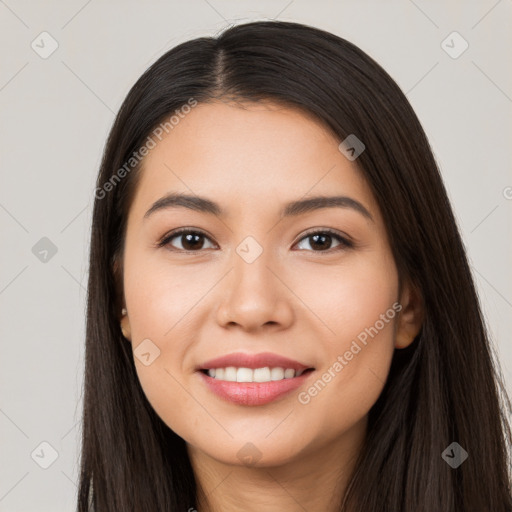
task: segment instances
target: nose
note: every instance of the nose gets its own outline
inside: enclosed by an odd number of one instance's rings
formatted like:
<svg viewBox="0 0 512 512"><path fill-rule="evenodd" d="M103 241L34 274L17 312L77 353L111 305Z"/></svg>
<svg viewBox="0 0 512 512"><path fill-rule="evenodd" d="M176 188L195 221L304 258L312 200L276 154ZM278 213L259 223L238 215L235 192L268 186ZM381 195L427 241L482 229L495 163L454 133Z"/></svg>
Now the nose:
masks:
<svg viewBox="0 0 512 512"><path fill-rule="evenodd" d="M293 322L294 314L293 306L291 302L294 296L286 284L283 273L279 271L279 265L274 262L269 251L264 251L261 255L250 263L235 253L233 257L232 269L224 279L222 285L219 289L219 298L217 313L217 322L223 327L238 326L244 330L252 332L270 328L276 330L285 329Z"/></svg>

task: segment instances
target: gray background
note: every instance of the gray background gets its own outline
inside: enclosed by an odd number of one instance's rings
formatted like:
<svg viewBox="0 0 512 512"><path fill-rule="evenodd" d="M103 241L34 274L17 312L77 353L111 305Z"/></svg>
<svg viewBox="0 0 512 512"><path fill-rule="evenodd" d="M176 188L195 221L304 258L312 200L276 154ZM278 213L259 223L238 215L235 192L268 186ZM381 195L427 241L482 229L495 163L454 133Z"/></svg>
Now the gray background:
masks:
<svg viewBox="0 0 512 512"><path fill-rule="evenodd" d="M117 110L133 83L153 61L179 42L205 35L214 35L229 24L267 18L304 22L333 32L355 43L379 62L393 76L411 102L426 131L443 174L469 256L482 303L509 390L512 383L512 347L510 343L512 300L511 246L512 242L512 184L510 143L512 139L511 0L492 1L309 1L304 0L256 1L192 0L188 2L72 0L39 2L0 0L0 46L3 50L0 70L1 156L0 219L3 239L0 245L0 323L2 331L0 370L0 511L73 511L78 471L87 264L94 185L103 146ZM53 37L59 47L49 56ZM466 40L469 47L457 57Z"/></svg>

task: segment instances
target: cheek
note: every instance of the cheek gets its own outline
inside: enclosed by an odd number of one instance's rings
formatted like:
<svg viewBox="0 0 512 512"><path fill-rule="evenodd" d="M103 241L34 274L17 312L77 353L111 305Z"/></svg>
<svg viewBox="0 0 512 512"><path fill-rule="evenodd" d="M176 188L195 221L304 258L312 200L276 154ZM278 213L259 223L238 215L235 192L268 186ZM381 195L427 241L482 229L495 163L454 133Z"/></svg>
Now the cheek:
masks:
<svg viewBox="0 0 512 512"><path fill-rule="evenodd" d="M353 339L373 326L392 306L398 297L398 278L393 260L387 253L375 251L364 255L354 253L339 264L311 265L295 269L286 276L286 282L301 299L309 323L314 323L323 340L332 342L325 348L334 347L340 350ZM385 324L378 323L378 330L383 331L381 338L390 336L388 327L391 322L386 320ZM391 319L397 316L393 309Z"/></svg>
<svg viewBox="0 0 512 512"><path fill-rule="evenodd" d="M315 381L298 399L304 406L324 411L343 410L343 414L337 416L338 427L343 428L364 416L378 399L386 381L394 351L394 329L400 307L398 303L398 278L393 260L382 253L374 258L352 260L352 264L335 268L319 267L311 279L305 271L302 275L302 296L307 296L307 307L318 316L317 333L322 333L321 339L324 356Z"/></svg>
<svg viewBox="0 0 512 512"><path fill-rule="evenodd" d="M187 317L194 315L194 305L199 303L207 288L211 286L211 278L206 273L203 280L194 265L178 265L170 263L156 251L151 253L133 250L131 254L127 252L124 279L124 288L127 307L130 312L130 322L132 330L132 339L139 341L147 337L162 340L172 340L174 332L180 330L187 321Z"/></svg>
<svg viewBox="0 0 512 512"><path fill-rule="evenodd" d="M152 254L140 252L136 248L126 251L124 270L124 292L130 319L131 336L135 367L143 391L153 408L166 424L172 428L179 427L181 407L185 404L189 407L193 406L190 395L185 391L186 385L183 376L184 368L183 364L191 344L195 338L192 326L192 320L194 316L194 306L205 293L205 284L192 269L164 264L163 258L155 258Z"/></svg>

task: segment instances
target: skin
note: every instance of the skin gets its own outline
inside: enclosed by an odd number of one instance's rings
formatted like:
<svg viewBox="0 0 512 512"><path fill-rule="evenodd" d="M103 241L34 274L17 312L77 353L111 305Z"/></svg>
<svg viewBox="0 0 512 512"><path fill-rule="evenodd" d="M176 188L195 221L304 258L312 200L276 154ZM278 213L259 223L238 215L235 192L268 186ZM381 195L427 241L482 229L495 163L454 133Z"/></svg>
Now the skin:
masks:
<svg viewBox="0 0 512 512"><path fill-rule="evenodd" d="M418 293L406 282L400 295L397 271L379 208L359 168L338 150L339 141L319 121L298 110L270 103L237 105L219 102L195 106L146 156L141 178L129 212L122 266L126 314L120 319L123 333L135 349L146 338L159 348L161 354L147 367L135 356L136 370L146 396L162 420L186 442L200 492L198 512L243 510L250 511L336 510L366 434L368 413L383 389L395 348L402 348L411 343L421 327L423 309ZM236 351L277 353L316 368L305 386L267 405L249 407L224 401L208 390L194 368L206 360ZM402 308L307 405L299 402L297 395L307 389L349 349L359 334L371 326L398 301ZM278 213L284 203L314 195L345 195L360 201L373 216L373 222L351 208L326 208L281 220ZM144 220L144 215L155 201L170 191L206 196L228 211L224 217L178 208L157 211ZM179 251L187 244L183 236L174 237L165 248L156 245L169 231L182 227L199 229L207 235L191 255ZM335 237L321 248L305 232L331 228L355 242L354 248L344 248ZM249 265L235 250L246 236L252 236L264 251ZM260 457L254 465L247 464L236 454L249 442L257 448Z"/></svg>

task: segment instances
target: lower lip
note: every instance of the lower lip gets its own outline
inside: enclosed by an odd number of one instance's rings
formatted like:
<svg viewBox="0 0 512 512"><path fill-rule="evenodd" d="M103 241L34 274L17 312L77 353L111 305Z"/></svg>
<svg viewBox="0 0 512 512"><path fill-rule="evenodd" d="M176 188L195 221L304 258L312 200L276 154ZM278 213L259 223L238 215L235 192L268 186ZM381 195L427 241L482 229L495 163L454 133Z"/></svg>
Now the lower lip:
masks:
<svg viewBox="0 0 512 512"><path fill-rule="evenodd" d="M301 386L314 371L303 372L302 376L274 381L260 383L252 382L232 382L215 379L204 373L199 370L200 375L210 390L220 397L230 402L240 405L253 406L264 405L273 401L287 394Z"/></svg>

